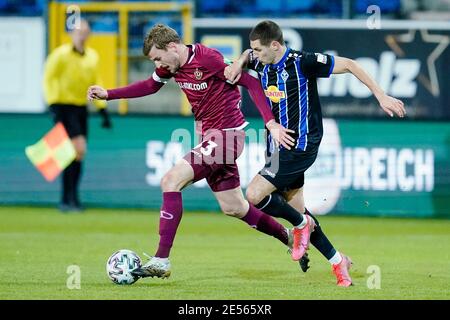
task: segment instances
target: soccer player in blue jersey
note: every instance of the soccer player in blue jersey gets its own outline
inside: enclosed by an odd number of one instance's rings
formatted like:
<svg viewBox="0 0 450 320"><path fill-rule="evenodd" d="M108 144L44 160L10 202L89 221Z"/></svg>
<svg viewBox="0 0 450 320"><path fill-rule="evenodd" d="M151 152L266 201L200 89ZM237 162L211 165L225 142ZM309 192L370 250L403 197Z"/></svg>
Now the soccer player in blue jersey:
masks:
<svg viewBox="0 0 450 320"><path fill-rule="evenodd" d="M247 199L265 213L288 220L294 227L294 242L291 253L293 260L299 261L304 273L309 268L308 264L309 260L306 252L310 242L329 260L337 280L337 285L347 287L353 284L349 272L351 259L335 249L323 232L316 218L305 208L303 196L304 173L315 161L323 134L322 115L317 86L317 78L328 77L332 74L351 73L369 88L378 101L381 108L389 115L402 117L406 114L403 104L399 99L388 96L357 62L347 58L318 53L313 53L291 49L285 45L280 27L272 21L263 21L254 27L250 34L250 49L245 51L237 61L225 69L225 75L230 83L234 83L238 80L243 67L256 71L276 120L284 127L293 131L292 135L296 141L295 146L291 149L277 145L269 134L268 139L268 160L264 168L253 179L247 189Z"/></svg>

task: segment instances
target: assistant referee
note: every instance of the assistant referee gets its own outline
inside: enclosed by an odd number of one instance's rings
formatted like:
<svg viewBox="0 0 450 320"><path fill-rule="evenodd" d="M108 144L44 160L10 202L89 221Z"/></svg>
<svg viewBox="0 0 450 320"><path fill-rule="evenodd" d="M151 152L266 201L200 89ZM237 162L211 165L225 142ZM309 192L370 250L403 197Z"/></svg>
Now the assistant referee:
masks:
<svg viewBox="0 0 450 320"><path fill-rule="evenodd" d="M74 145L77 155L75 160L64 171L62 177L62 193L61 202L59 207L62 212L80 212L82 208L79 197L78 192L82 168L82 161L86 153L86 145L88 130L87 122L88 116L86 93L89 86L100 83L99 66L99 56L95 50L85 45L90 33L90 28L87 21L81 20L80 24L70 33L72 43L62 45L49 54L45 64L43 84L45 99L55 123L62 122L66 129ZM103 118L102 128L111 128L111 123L106 108L106 101L94 101Z"/></svg>

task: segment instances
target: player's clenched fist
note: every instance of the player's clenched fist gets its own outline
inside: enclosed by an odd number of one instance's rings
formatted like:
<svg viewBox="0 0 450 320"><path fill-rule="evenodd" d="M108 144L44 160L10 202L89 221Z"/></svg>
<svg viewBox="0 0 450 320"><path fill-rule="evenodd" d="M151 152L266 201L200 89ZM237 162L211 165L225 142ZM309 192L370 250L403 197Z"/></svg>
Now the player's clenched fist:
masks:
<svg viewBox="0 0 450 320"><path fill-rule="evenodd" d="M109 97L108 96L107 90L97 85L93 85L95 86L90 86L88 89L87 95L87 99L90 101L95 100L105 100Z"/></svg>

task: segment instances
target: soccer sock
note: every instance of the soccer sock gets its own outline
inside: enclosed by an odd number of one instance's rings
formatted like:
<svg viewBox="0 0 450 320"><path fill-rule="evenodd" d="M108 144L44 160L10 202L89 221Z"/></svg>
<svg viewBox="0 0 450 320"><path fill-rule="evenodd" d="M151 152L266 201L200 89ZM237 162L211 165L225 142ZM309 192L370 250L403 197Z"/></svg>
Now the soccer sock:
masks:
<svg viewBox="0 0 450 320"><path fill-rule="evenodd" d="M75 165L75 161L74 161L63 171L62 180L62 204L70 205L72 200L73 190L74 173Z"/></svg>
<svg viewBox="0 0 450 320"><path fill-rule="evenodd" d="M318 250L324 256L329 260L333 258L338 253L323 232L321 228L318 220L305 208L305 214L309 215L315 221L316 225L313 232L311 233L310 240L311 244L313 244Z"/></svg>
<svg viewBox="0 0 450 320"><path fill-rule="evenodd" d="M341 255L337 250L333 257L329 259L329 262L332 264L337 264L341 263L342 259L342 256Z"/></svg>
<svg viewBox="0 0 450 320"><path fill-rule="evenodd" d="M160 214L159 226L159 230L160 238L158 249L154 257L164 258L168 258L176 233L179 224L181 220L183 208L182 205L182 197L181 192L163 192L163 202Z"/></svg>
<svg viewBox="0 0 450 320"><path fill-rule="evenodd" d="M265 233L274 237L278 239L287 246L288 242L288 235L284 226L279 223L274 219L270 216L264 213L249 203L249 210L245 216L240 219L244 221L248 224L253 228L255 228L259 231Z"/></svg>
<svg viewBox="0 0 450 320"><path fill-rule="evenodd" d="M79 195L79 191L78 193L79 188L79 184L81 175L82 167L82 162L80 161L74 161L72 165L74 165L73 172L73 179L72 184L73 182L72 193L72 198L71 196L74 205L79 206L80 206Z"/></svg>
<svg viewBox="0 0 450 320"><path fill-rule="evenodd" d="M270 216L282 218L290 222L294 226L302 226L302 221L307 219L303 219L303 215L301 214L291 206L288 203L281 194L277 192L273 192L273 193L266 197L259 203L255 206L264 212L270 215Z"/></svg>

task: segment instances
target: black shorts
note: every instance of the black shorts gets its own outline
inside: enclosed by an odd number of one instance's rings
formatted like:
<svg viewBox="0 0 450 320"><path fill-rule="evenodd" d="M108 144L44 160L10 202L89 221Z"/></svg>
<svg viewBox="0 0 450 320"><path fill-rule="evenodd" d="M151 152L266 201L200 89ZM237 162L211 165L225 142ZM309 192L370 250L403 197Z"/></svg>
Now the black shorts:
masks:
<svg viewBox="0 0 450 320"><path fill-rule="evenodd" d="M87 137L88 131L87 121L88 117L88 112L86 106L80 106L64 104L51 104L50 107L50 112L52 116L55 123L62 122L70 138L80 135Z"/></svg>
<svg viewBox="0 0 450 320"><path fill-rule="evenodd" d="M304 173L314 162L317 156L318 148L312 148L306 151L298 150L288 150L284 149L271 155L271 157L267 159L264 168L258 173L262 176L276 187L278 191L284 192L303 187L304 183Z"/></svg>

